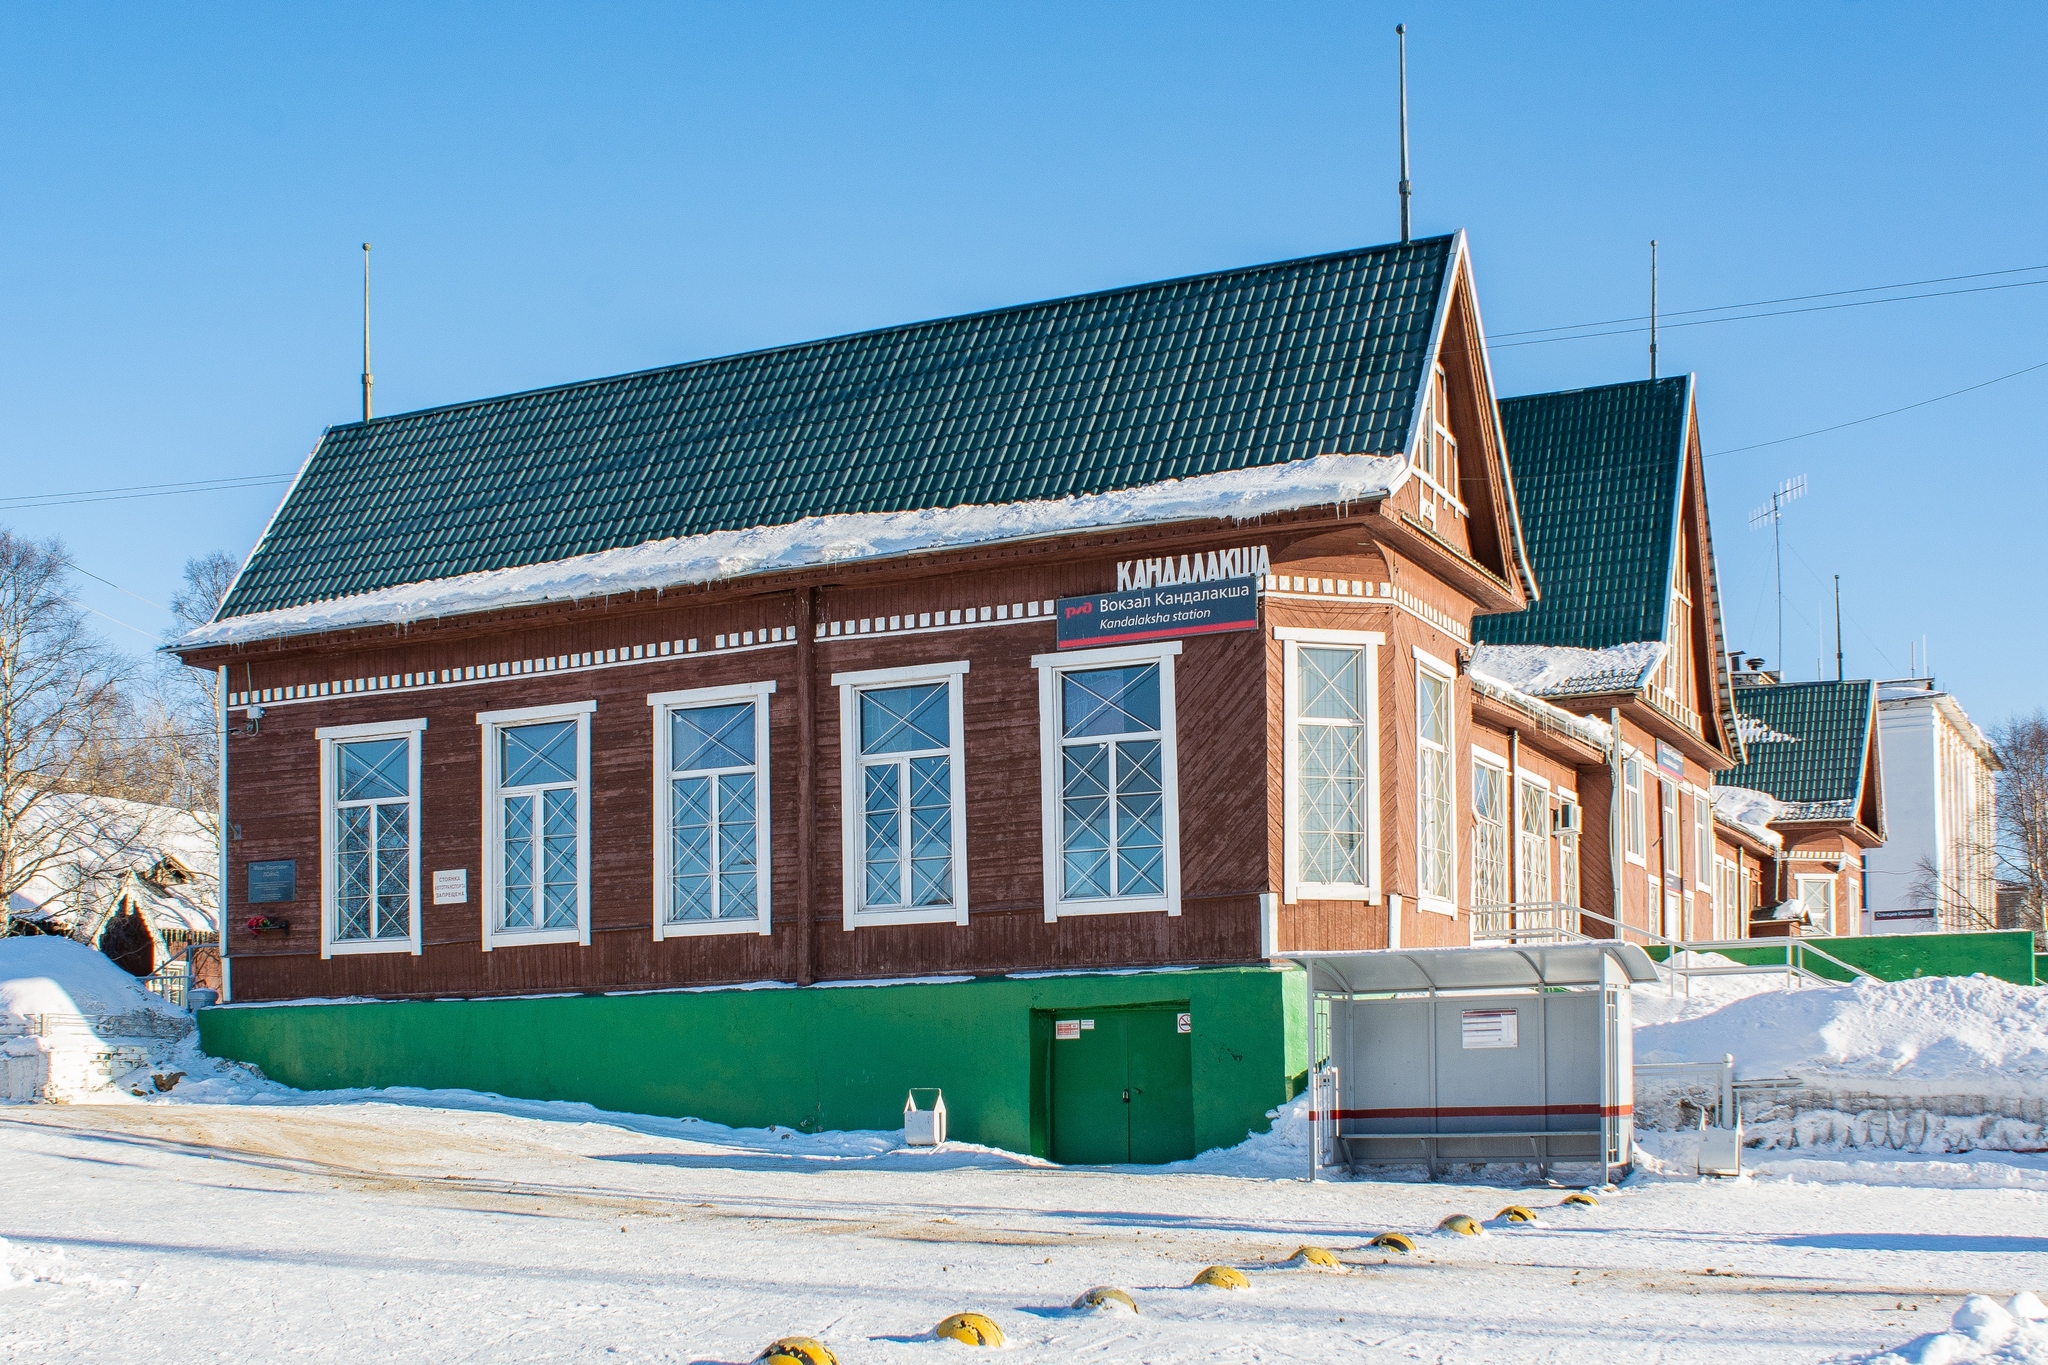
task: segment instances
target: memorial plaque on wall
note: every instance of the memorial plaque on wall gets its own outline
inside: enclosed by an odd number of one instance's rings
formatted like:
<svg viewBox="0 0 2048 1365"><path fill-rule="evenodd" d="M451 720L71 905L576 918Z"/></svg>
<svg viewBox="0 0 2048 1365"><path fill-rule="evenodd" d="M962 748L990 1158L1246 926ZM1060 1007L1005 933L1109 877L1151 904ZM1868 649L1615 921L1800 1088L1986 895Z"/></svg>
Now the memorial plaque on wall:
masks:
<svg viewBox="0 0 2048 1365"><path fill-rule="evenodd" d="M247 903L254 904L289 902L295 900L296 888L296 860L274 860L247 863Z"/></svg>

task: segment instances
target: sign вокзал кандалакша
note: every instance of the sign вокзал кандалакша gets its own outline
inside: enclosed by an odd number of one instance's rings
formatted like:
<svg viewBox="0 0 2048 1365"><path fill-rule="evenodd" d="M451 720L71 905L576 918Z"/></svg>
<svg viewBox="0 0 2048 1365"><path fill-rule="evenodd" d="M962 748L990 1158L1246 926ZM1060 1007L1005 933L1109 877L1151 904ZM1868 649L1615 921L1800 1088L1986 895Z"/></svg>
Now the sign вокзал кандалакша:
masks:
<svg viewBox="0 0 2048 1365"><path fill-rule="evenodd" d="M1246 577L1133 589L1124 592L1060 599L1057 605L1057 647L1061 649L1129 643L1256 628L1257 579Z"/></svg>

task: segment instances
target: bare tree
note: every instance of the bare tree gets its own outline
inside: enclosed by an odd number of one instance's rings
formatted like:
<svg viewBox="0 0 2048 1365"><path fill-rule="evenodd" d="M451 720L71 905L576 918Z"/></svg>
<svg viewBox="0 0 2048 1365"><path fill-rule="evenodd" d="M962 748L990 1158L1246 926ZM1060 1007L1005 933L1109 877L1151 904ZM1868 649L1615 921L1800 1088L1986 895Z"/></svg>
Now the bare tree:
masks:
<svg viewBox="0 0 2048 1365"><path fill-rule="evenodd" d="M2048 902L2048 712L2038 709L2031 715L2014 717L1996 726L1992 734L1993 746L2004 769L1998 775L1998 848L2001 879L2017 891L2019 924L2041 931Z"/></svg>
<svg viewBox="0 0 2048 1365"><path fill-rule="evenodd" d="M87 855L129 848L146 834L147 808L93 799L91 785L123 718L122 671L116 657L85 627L84 614L72 598L69 556L58 541L34 542L0 529L0 906L10 906L15 893ZM0 915L0 933L12 930L12 911Z"/></svg>

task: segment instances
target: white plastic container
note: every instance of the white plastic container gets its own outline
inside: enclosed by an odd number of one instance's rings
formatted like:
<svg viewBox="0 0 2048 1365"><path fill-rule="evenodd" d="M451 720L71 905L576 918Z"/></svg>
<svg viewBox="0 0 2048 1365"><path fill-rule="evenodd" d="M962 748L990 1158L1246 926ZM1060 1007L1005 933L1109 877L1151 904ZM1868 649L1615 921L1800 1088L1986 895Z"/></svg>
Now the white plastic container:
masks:
<svg viewBox="0 0 2048 1365"><path fill-rule="evenodd" d="M933 1099L929 1108L920 1108L917 1099L920 1089L914 1088L908 1092L904 1113L905 1144L911 1146L940 1146L946 1141L946 1108L942 1091L936 1088L924 1090Z"/></svg>

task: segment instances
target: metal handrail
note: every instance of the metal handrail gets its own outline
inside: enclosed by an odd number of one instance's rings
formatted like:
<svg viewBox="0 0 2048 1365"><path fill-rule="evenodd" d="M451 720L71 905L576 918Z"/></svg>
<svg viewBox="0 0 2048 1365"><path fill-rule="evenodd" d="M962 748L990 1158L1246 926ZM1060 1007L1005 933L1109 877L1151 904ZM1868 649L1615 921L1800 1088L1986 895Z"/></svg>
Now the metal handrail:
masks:
<svg viewBox="0 0 2048 1365"><path fill-rule="evenodd" d="M1619 922L1606 915L1583 909L1579 913L1607 924L1621 933L1636 934L1651 943L1669 948L1676 952L1712 952L1727 948L1747 950L1776 946L1770 939L1748 939L1691 941L1675 940L1638 927ZM1786 970L1821 981L1830 980L1810 971L1793 959L1810 954L1847 972L1852 979L1878 980L1868 972L1845 962L1797 938L1788 937L1781 941L1786 945ZM1685 974L1728 974L1731 968L1687 968L1667 963L1674 972Z"/></svg>
<svg viewBox="0 0 2048 1365"><path fill-rule="evenodd" d="M1477 906L1473 909L1473 940L1478 941L1521 943L1581 941L1589 937L1568 926L1583 909L1568 901L1546 901L1542 902L1516 902L1499 905ZM1525 915L1534 918L1534 923L1517 922Z"/></svg>

